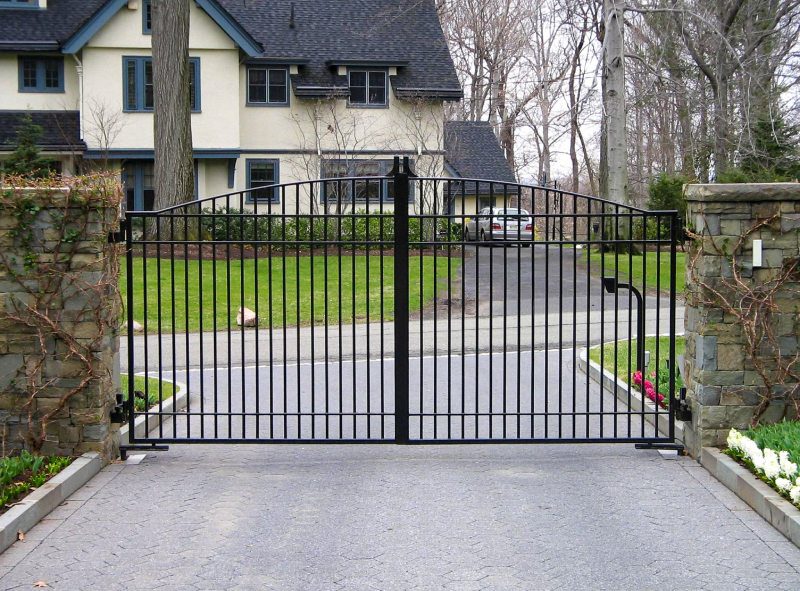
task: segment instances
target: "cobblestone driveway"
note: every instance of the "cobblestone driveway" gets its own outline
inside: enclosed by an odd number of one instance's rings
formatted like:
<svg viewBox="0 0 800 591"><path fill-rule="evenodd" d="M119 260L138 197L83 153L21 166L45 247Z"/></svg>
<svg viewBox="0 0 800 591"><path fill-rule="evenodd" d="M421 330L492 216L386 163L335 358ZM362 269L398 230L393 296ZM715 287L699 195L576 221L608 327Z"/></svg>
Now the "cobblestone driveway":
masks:
<svg viewBox="0 0 800 591"><path fill-rule="evenodd" d="M623 446L329 447L220 446L176 447L165 455L152 455L139 465L111 465L0 558L0 589L30 589L40 579L57 590L286 590L449 589L461 590L628 589L800 589L800 552L689 459L665 460L656 453Z"/></svg>

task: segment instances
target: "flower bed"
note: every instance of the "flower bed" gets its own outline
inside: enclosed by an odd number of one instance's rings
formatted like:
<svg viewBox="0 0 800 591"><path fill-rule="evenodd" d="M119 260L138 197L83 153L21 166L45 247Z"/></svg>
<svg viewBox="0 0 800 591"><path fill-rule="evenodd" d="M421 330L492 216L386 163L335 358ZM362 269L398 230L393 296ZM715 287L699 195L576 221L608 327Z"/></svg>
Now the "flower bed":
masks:
<svg viewBox="0 0 800 591"><path fill-rule="evenodd" d="M72 462L72 458L55 456L51 457L37 456L23 450L20 455L0 458L0 513L5 511L15 502L32 490L41 486L51 478L68 466Z"/></svg>
<svg viewBox="0 0 800 591"><path fill-rule="evenodd" d="M800 477L798 473L798 459L800 459L800 422L785 422L778 424L754 428L743 433L731 428L727 441L728 449L724 452L748 467L754 474L800 509Z"/></svg>

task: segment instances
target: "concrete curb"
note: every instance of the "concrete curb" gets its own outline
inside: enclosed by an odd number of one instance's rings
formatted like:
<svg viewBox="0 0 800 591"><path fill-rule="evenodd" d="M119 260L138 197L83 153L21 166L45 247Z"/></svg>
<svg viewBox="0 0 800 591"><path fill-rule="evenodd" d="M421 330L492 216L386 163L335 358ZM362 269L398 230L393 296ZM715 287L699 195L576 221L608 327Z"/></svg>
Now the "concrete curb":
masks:
<svg viewBox="0 0 800 591"><path fill-rule="evenodd" d="M631 388L623 381L615 378L613 374L588 358L588 350L584 348L578 352L578 368L585 373L597 384L602 386L606 393L616 397L634 412L641 412L644 404L645 419L650 426L654 425L654 417L651 413L656 413L656 406L648 399L643 400L639 391ZM669 411L660 408L658 418L658 430L665 435L669 434ZM675 432L676 440L684 442L683 424L679 421L675 421Z"/></svg>
<svg viewBox="0 0 800 591"><path fill-rule="evenodd" d="M0 517L0 553L17 541L19 532L27 532L54 509L95 476L103 468L104 464L100 454L96 452L88 452L76 459L62 471L40 487L29 494L21 501Z"/></svg>
<svg viewBox="0 0 800 591"><path fill-rule="evenodd" d="M180 382L173 382L178 391L167 400L163 402L161 407L156 405L147 410L156 413L168 413L180 411L186 408L188 401L188 390L185 384ZM145 427L145 420L147 417L147 427L151 430L159 426L166 418L164 414L157 414L146 417L142 415L136 418L134 425L134 438L143 438L147 435L147 431ZM120 445L130 445L129 428L129 423L120 426Z"/></svg>
<svg viewBox="0 0 800 591"><path fill-rule="evenodd" d="M794 544L800 547L800 511L769 486L760 480L751 472L736 461L715 448L704 447L701 451L700 458L700 464L762 517Z"/></svg>

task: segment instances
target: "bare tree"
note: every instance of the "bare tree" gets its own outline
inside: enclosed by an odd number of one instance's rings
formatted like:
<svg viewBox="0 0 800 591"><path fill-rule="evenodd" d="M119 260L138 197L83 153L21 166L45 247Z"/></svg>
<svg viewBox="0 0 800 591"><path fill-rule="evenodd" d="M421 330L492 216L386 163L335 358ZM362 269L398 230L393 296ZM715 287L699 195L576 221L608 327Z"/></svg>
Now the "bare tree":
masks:
<svg viewBox="0 0 800 591"><path fill-rule="evenodd" d="M90 118L85 132L87 136L100 150L102 155L101 166L104 170L108 170L108 162L109 150L124 127L124 119L120 110L109 107L105 102L91 98L88 102L88 107Z"/></svg>

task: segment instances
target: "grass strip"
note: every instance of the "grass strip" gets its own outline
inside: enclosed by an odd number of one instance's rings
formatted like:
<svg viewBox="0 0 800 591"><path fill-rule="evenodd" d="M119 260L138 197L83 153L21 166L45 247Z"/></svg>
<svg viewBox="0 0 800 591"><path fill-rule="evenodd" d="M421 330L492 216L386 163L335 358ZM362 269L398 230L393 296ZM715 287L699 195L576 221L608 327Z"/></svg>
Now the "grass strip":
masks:
<svg viewBox="0 0 800 591"><path fill-rule="evenodd" d="M158 404L160 400L165 401L173 396L176 389L173 383L165 380L161 381L156 378L134 375L134 391L146 393L147 399L136 396L134 403L134 407L136 411L141 412ZM121 387L124 399L127 400L129 393L129 383L127 374L121 374Z"/></svg>
<svg viewBox="0 0 800 591"><path fill-rule="evenodd" d="M660 273L660 286L662 291L668 291L670 284L670 256L668 251L661 251L659 260L657 252L647 252L643 255L634 255L629 258L629 254L618 254L611 252L602 252L592 251L590 257L592 270L599 274L601 270L601 262L604 262L604 272L606 276L613 276L615 271L618 271L619 279L628 281L641 290L643 283L643 277L649 291L655 290L658 285ZM676 294L683 294L685 286L685 267L686 255L682 252L676 252L676 277L675 288Z"/></svg>
<svg viewBox="0 0 800 591"><path fill-rule="evenodd" d="M154 258L134 259L133 282L134 318L153 332L161 319L161 332L199 331L201 324L204 331L213 330L215 320L217 329L236 328L236 318L240 305L259 312L260 327L282 327L285 316L287 326L292 326L299 325L322 324L325 320L325 301L327 293L328 323L365 321L368 301L371 321L380 318L382 292L383 296L383 319L393 319L394 270L392 256L383 256L383 275L378 255L332 256L278 257L258 260L257 268L254 260L218 260L215 268L211 260L176 260L173 265L168 258L162 258L160 268ZM440 293L447 288L448 263L451 277L456 278L461 259L424 255L420 264L420 256L409 256L409 307L412 314L433 301L435 284ZM123 300L127 303L127 277L123 273L120 284ZM314 318L310 317L313 298ZM268 317L271 302L272 318ZM314 285L311 290L312 269Z"/></svg>

